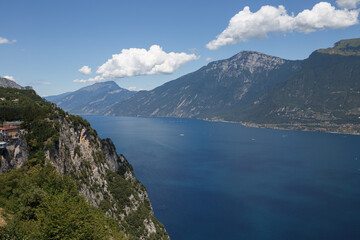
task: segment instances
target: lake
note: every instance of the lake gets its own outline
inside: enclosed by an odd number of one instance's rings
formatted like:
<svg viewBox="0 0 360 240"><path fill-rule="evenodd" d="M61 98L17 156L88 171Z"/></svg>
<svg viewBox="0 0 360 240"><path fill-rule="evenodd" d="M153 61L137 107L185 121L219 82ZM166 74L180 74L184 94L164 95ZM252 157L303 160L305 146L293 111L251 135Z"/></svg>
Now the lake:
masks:
<svg viewBox="0 0 360 240"><path fill-rule="evenodd" d="M147 188L156 216L165 226L172 240L222 240L233 239L256 240L302 239L331 240L345 240L360 239L360 136L311 132L290 131L250 128L233 123L210 122L192 119L83 116L88 120L102 138L111 138L116 146L118 153L122 153L133 166L137 177Z"/></svg>

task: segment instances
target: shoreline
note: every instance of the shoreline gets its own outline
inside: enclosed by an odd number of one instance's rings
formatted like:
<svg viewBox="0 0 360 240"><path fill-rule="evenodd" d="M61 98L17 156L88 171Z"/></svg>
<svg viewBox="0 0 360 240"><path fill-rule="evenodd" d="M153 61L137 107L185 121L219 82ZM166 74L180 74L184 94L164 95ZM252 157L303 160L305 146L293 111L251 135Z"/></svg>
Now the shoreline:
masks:
<svg viewBox="0 0 360 240"><path fill-rule="evenodd" d="M332 131L324 129L324 128L331 127L338 128L342 127L338 125L323 126L319 125L311 127L312 126L301 124L289 124L288 127L284 126L282 126L279 124L259 124L251 122L247 122L239 121L241 122L223 120L219 119L205 119L197 118L195 119L211 122L216 122L233 123L240 124L245 127L257 128L270 129L280 130L293 131L313 132L317 132L335 134L342 134L358 136L360 135L360 131L351 130L345 131Z"/></svg>
<svg viewBox="0 0 360 240"><path fill-rule="evenodd" d="M88 114L82 114L79 116L91 116L118 117L132 117L155 118L168 118L191 119L195 119L210 122L220 122L225 123L240 124L245 127L259 128L270 129L281 130L292 131L315 132L327 133L334 134L342 134L358 136L360 135L360 129L357 131L350 128L346 128L346 126L336 125L321 125L321 123L312 123L318 125L314 126L301 124L289 124L286 126L281 126L281 124L259 124L251 122L236 121L232 121L220 119L195 118L183 117L156 116L124 116L110 115ZM343 126L345 131L336 131L336 129L342 128ZM331 130L326 128L335 128ZM348 125L347 125L349 127L353 127Z"/></svg>
<svg viewBox="0 0 360 240"><path fill-rule="evenodd" d="M271 129L293 131L314 132L326 133L335 134L342 134L358 136L360 135L360 132L352 130L344 131L333 131L324 129L322 128L326 128L326 126L317 126L317 128L311 128L313 127L307 125L297 124L290 125L287 127L283 126L279 126L279 124L259 124L248 122L241 122L242 125L246 127L263 128L267 129ZM330 126L334 128L334 125Z"/></svg>

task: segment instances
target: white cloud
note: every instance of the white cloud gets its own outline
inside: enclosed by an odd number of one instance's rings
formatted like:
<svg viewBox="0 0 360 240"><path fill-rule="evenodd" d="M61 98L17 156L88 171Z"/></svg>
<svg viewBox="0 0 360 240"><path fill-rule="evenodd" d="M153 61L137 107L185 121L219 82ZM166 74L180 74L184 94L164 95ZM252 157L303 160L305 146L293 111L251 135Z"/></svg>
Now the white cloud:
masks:
<svg viewBox="0 0 360 240"><path fill-rule="evenodd" d="M84 80L74 80L74 82L95 82L104 81L117 78L129 77L143 75L168 74L172 73L188 62L200 58L194 54L188 54L183 52L179 53L170 52L168 53L164 52L160 46L156 45L152 45L149 50L136 48L123 49L120 54L116 54L112 55L112 58L98 68L96 72L97 76Z"/></svg>
<svg viewBox="0 0 360 240"><path fill-rule="evenodd" d="M8 40L8 39L0 37L0 44L6 44L11 42Z"/></svg>
<svg viewBox="0 0 360 240"><path fill-rule="evenodd" d="M17 41L15 40L11 40L11 41L5 38L1 37L0 38L0 44L7 44L14 43Z"/></svg>
<svg viewBox="0 0 360 240"><path fill-rule="evenodd" d="M82 74L86 75L90 75L91 73L91 68L88 66L85 66L81 67L79 70L78 68L78 72L80 72Z"/></svg>
<svg viewBox="0 0 360 240"><path fill-rule="evenodd" d="M135 86L131 86L131 87L126 88L131 91L135 91L136 89L136 87Z"/></svg>
<svg viewBox="0 0 360 240"><path fill-rule="evenodd" d="M360 0L337 0L336 2L339 7L347 8L348 9L355 8L358 6L356 5L360 3Z"/></svg>
<svg viewBox="0 0 360 240"><path fill-rule="evenodd" d="M350 11L346 9L342 10L336 10L330 3L322 2L315 5L312 10L305 10L297 15L295 19L295 30L306 33L313 32L317 30L328 28L338 29L339 28L345 28L353 25L358 24L358 19L359 11L355 10Z"/></svg>
<svg viewBox="0 0 360 240"><path fill-rule="evenodd" d="M209 57L208 58L207 56L206 61L210 61L214 58Z"/></svg>
<svg viewBox="0 0 360 240"><path fill-rule="evenodd" d="M15 81L15 78L12 76L7 75L2 77L5 78L9 80Z"/></svg>
<svg viewBox="0 0 360 240"><path fill-rule="evenodd" d="M223 46L240 42L246 41L250 39L262 39L267 37L269 33L282 33L294 31L308 33L328 28L336 29L339 28L343 28L358 24L358 18L359 12L355 10L350 11L346 9L337 9L327 2L320 2L314 6L311 10L305 10L301 12L296 16L294 14L288 15L284 6L281 5L277 7L269 6L263 6L256 12L251 12L249 7L246 7L241 11L232 17L227 28L214 40L208 43L206 47L212 50L215 50Z"/></svg>

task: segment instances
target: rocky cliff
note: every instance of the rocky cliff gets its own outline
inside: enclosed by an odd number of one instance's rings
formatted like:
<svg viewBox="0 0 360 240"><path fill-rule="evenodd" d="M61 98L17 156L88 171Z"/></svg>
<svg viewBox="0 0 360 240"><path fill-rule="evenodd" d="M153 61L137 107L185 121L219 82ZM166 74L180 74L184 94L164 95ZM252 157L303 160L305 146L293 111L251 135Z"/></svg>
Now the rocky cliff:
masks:
<svg viewBox="0 0 360 240"><path fill-rule="evenodd" d="M154 217L152 207L145 187L136 179L132 167L123 155L118 155L111 139L100 139L95 130L91 128L89 123L80 117L67 114L53 104L46 102L39 97L35 95L33 91L21 90L8 90L0 88L0 90L4 90L4 97L9 98L9 104L3 103L7 108L11 108L20 115L12 118L24 118L24 123L21 127L26 133L18 139L8 142L8 146L1 153L0 173L7 173L10 169L33 164L34 161L41 164L51 164L57 172L69 176L76 181L81 195L85 196L88 202L92 205L102 210L119 222L122 230L130 239L169 239L164 226ZM22 104L30 104L36 107L37 115L25 114L14 109L23 109ZM15 102L10 99L13 94L19 100ZM0 101L0 110L3 107ZM4 120L15 120L13 119L0 119Z"/></svg>
<svg viewBox="0 0 360 240"><path fill-rule="evenodd" d="M0 174L8 172L10 169L19 168L23 166L24 166L28 159L29 154L28 153L28 147L26 141L24 137L15 140L10 143L6 148L7 149L0 149Z"/></svg>

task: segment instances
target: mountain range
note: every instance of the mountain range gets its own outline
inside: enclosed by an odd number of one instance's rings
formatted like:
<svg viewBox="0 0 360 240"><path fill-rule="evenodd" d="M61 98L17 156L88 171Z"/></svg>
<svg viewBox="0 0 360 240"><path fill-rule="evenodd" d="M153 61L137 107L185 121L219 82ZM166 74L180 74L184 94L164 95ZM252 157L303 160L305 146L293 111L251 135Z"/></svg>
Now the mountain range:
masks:
<svg viewBox="0 0 360 240"><path fill-rule="evenodd" d="M53 100L65 109L72 107L72 113L78 112L90 114L94 113L106 115L128 116L180 117L194 118L217 121L228 121L241 122L245 125L252 126L276 128L310 130L351 133L360 133L359 123L360 111L360 39L350 39L337 42L333 47L314 51L307 59L294 61L280 58L253 51L243 51L228 59L212 62L196 71L164 84L150 91L141 91L120 99L105 97L108 101L95 111L91 106L94 101L86 103L82 101L81 107L76 107L79 103L76 97L81 89L60 98L67 99L65 106L63 100ZM102 85L107 83L98 83L84 89ZM103 99L103 95L99 94L96 98Z"/></svg>
<svg viewBox="0 0 360 240"><path fill-rule="evenodd" d="M288 80L274 88L265 94L257 101L243 110L241 120L249 123L251 122L260 126L268 127L285 128L305 130L315 130L331 132L360 133L360 39L338 41L333 48L323 49L318 50L312 53L309 58L302 61L302 66L300 70L295 72Z"/></svg>
<svg viewBox="0 0 360 240"><path fill-rule="evenodd" d="M45 97L45 99L52 102L56 104L63 109L73 114L100 114L108 109L113 105L130 97L136 93L136 91L130 91L126 89L121 88L113 81L106 82L96 83L92 85L84 87L78 90L73 92L69 92L58 95Z"/></svg>
<svg viewBox="0 0 360 240"><path fill-rule="evenodd" d="M290 61L256 52L248 51L244 51L228 59L213 62L194 72L167 83L150 91L142 91L135 95L131 98L113 105L105 114L116 115L143 116L180 117L186 117L206 119L217 119L221 118L229 112L235 109L240 109L256 100L271 88L284 81L295 71L300 67L300 61Z"/></svg>

